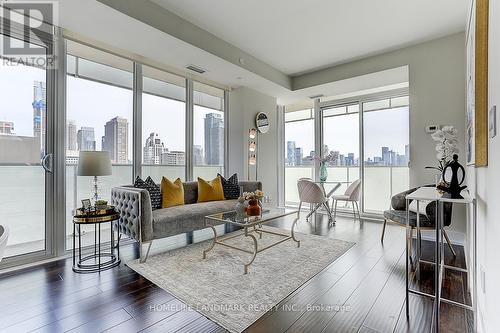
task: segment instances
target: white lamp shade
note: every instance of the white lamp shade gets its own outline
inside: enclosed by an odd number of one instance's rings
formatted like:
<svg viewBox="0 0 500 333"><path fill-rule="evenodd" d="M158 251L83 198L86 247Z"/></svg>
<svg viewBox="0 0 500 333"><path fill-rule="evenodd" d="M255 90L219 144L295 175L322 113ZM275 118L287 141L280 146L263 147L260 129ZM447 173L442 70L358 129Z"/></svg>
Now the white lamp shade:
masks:
<svg viewBox="0 0 500 333"><path fill-rule="evenodd" d="M78 176L103 176L112 175L111 163L110 156L109 152L105 151L80 151L79 153L78 172Z"/></svg>

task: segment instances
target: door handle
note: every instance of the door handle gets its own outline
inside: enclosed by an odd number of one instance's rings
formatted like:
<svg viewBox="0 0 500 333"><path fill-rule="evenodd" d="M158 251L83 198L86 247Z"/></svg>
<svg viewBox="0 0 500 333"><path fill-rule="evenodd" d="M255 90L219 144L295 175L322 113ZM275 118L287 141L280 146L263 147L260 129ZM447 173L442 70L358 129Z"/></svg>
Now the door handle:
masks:
<svg viewBox="0 0 500 333"><path fill-rule="evenodd" d="M41 165L46 172L53 173L52 166L52 154L46 154L41 160Z"/></svg>

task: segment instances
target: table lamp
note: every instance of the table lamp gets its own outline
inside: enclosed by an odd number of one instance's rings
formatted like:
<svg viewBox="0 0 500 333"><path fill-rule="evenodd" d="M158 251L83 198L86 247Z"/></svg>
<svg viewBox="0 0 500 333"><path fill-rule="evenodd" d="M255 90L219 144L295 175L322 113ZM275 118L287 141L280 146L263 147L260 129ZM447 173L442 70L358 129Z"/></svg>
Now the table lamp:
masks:
<svg viewBox="0 0 500 333"><path fill-rule="evenodd" d="M111 161L109 152L105 151L79 151L78 176L94 176L93 184L94 200L95 200L94 204L98 201L99 197L98 192L98 176L105 176L112 175Z"/></svg>

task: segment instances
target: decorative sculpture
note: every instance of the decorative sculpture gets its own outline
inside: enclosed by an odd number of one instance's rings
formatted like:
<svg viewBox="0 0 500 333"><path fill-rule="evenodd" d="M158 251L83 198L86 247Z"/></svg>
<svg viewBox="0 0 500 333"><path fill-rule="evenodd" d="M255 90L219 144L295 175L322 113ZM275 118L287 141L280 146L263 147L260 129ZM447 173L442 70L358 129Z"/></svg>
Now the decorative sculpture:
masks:
<svg viewBox="0 0 500 333"><path fill-rule="evenodd" d="M468 186L461 186L465 179L465 170L463 166L458 162L458 154L453 154L453 160L446 165L442 172L442 178L446 186L441 185L437 186L438 189L447 193L450 198L457 199L464 199L461 195L462 190ZM449 167L451 171L451 179L449 182L446 178L447 174L446 173ZM459 180L458 173L460 169L462 172L462 177L460 181Z"/></svg>

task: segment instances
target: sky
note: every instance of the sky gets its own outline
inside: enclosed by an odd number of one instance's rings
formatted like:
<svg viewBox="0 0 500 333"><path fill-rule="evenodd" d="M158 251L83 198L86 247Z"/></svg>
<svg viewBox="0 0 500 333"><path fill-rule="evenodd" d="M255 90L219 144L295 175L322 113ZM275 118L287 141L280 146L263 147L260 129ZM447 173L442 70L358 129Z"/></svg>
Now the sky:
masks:
<svg viewBox="0 0 500 333"><path fill-rule="evenodd" d="M0 61L0 121L9 121L14 122L15 134L22 136L33 136L33 109L32 105L33 99L33 87L34 81L40 81L45 82L45 70L32 67L4 66Z"/></svg>
<svg viewBox="0 0 500 333"><path fill-rule="evenodd" d="M129 122L129 160L132 156L132 114L133 96L130 90L86 80L67 76L67 119L75 122L78 131L81 127L93 127L95 132L96 149L101 150L101 139L104 134L104 123L117 116L125 117ZM45 81L45 71L40 69L27 66L20 66L12 67L0 65L0 120L10 121L14 122L16 135L33 136L33 81ZM150 132L157 132L167 148L174 150L185 151L185 103L148 94L143 94L143 124L141 145L143 145ZM194 144L204 146L204 119L207 114L217 111L199 106L194 107Z"/></svg>
<svg viewBox="0 0 500 333"><path fill-rule="evenodd" d="M386 110L365 112L364 117L365 158L372 158L376 156L381 156L381 147L386 146L404 156L405 150L405 146L409 141L409 114L408 107L403 107ZM355 157L359 157L359 114L344 115L346 116L328 117L324 118L323 125L324 144L328 145L329 150L336 150L347 156L348 153L354 153ZM285 130L286 141L295 141L297 147L302 147L304 156L309 155L310 151L314 150L314 120L304 121L287 123Z"/></svg>

